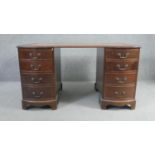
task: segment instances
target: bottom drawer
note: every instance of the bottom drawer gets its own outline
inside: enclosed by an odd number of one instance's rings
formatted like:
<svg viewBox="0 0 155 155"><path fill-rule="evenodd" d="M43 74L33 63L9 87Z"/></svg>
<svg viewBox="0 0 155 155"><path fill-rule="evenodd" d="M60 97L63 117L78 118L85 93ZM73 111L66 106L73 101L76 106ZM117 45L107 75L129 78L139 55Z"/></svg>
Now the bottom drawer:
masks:
<svg viewBox="0 0 155 155"><path fill-rule="evenodd" d="M56 92L55 94L56 90L55 92L55 87L23 87L23 97L24 99L39 100L50 99L54 99L56 96Z"/></svg>
<svg viewBox="0 0 155 155"><path fill-rule="evenodd" d="M104 98L107 99L133 99L135 96L135 86L126 86L128 87L120 86L122 87L118 86L106 86L104 92Z"/></svg>

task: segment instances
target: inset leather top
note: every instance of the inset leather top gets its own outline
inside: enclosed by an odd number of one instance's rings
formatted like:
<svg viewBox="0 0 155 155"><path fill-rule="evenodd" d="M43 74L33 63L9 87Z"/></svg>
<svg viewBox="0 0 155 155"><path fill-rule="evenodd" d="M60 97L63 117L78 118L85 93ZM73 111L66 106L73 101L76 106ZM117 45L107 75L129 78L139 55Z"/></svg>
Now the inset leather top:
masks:
<svg viewBox="0 0 155 155"><path fill-rule="evenodd" d="M93 44L89 43L90 44L86 43L85 44L83 43L74 43L70 44L72 43L67 44L65 43L66 44L62 43L63 44L59 43L47 43L45 44L41 43L43 44L33 43L35 44L20 45L16 47L21 48L53 48L51 47L56 48L139 48L141 47L137 45L127 44L121 43L117 44L113 44L97 43L91 43Z"/></svg>

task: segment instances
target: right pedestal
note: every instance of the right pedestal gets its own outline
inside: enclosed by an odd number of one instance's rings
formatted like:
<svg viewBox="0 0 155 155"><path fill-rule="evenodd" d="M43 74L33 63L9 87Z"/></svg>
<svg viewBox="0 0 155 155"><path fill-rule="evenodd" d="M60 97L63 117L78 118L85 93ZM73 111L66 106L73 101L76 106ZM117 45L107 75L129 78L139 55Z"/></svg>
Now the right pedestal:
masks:
<svg viewBox="0 0 155 155"><path fill-rule="evenodd" d="M140 48L136 47L120 47L122 48L116 47L112 47L114 48L98 48L97 53L97 80L95 85L95 89L99 91L101 96L100 100L101 106L102 109L106 109L110 106L119 106L117 107L127 106L131 108L131 109L135 109L136 103L135 97L136 93L137 78L139 59Z"/></svg>

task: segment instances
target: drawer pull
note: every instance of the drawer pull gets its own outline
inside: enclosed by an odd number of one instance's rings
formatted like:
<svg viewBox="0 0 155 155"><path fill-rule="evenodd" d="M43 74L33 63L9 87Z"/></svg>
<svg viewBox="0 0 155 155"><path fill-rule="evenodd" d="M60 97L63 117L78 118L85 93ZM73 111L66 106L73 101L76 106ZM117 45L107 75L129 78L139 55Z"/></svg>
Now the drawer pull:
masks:
<svg viewBox="0 0 155 155"><path fill-rule="evenodd" d="M129 79L127 77L121 78L117 77L115 78L118 83L124 83Z"/></svg>
<svg viewBox="0 0 155 155"><path fill-rule="evenodd" d="M29 53L29 56L32 57L34 55L31 53Z"/></svg>
<svg viewBox="0 0 155 155"><path fill-rule="evenodd" d="M39 64L40 65L36 64L31 64L30 67L35 71L41 70L40 69L41 65Z"/></svg>
<svg viewBox="0 0 155 155"><path fill-rule="evenodd" d="M119 95L119 92L117 91L114 92L115 95Z"/></svg>
<svg viewBox="0 0 155 155"><path fill-rule="evenodd" d="M128 57L130 53L117 53L117 55L118 55L120 59L124 59L128 58Z"/></svg>
<svg viewBox="0 0 155 155"><path fill-rule="evenodd" d="M37 98L41 98L41 96L45 93L42 91L38 93L34 91L32 93L33 97Z"/></svg>
<svg viewBox="0 0 155 155"><path fill-rule="evenodd" d="M36 60L37 59L41 56L41 53L37 53L37 56L34 56L33 53L29 53L29 55L32 59Z"/></svg>
<svg viewBox="0 0 155 155"><path fill-rule="evenodd" d="M33 77L32 76L31 81L36 84L42 83L40 82L44 79L42 77L38 78L35 78Z"/></svg>
<svg viewBox="0 0 155 155"><path fill-rule="evenodd" d="M129 66L128 64L123 65L117 64L116 66L119 70L123 71L127 69Z"/></svg>
<svg viewBox="0 0 155 155"><path fill-rule="evenodd" d="M118 96L122 96L126 95L126 91L120 91L122 92L116 91L113 93Z"/></svg>

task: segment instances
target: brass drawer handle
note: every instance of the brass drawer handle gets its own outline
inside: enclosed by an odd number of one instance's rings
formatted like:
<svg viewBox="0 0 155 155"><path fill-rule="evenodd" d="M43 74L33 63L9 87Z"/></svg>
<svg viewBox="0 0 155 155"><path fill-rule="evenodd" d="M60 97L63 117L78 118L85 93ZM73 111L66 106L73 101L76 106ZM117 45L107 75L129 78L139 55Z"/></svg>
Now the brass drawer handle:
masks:
<svg viewBox="0 0 155 155"><path fill-rule="evenodd" d="M117 64L116 66L119 70L123 71L127 69L129 66L128 64L123 65Z"/></svg>
<svg viewBox="0 0 155 155"><path fill-rule="evenodd" d="M120 59L124 59L128 58L128 57L130 53L117 53L117 55L118 55Z"/></svg>
<svg viewBox="0 0 155 155"><path fill-rule="evenodd" d="M119 92L117 91L114 92L115 95L119 95Z"/></svg>
<svg viewBox="0 0 155 155"><path fill-rule="evenodd" d="M129 79L127 77L119 78L121 77L116 77L115 80L119 83L124 83Z"/></svg>
<svg viewBox="0 0 155 155"><path fill-rule="evenodd" d="M41 53L37 53L35 57L35 55L32 54L34 53L29 53L29 55L32 59L36 60L37 59L41 56Z"/></svg>
<svg viewBox="0 0 155 155"><path fill-rule="evenodd" d="M126 91L120 91L122 92L116 91L113 93L118 96L122 96L126 95Z"/></svg>
<svg viewBox="0 0 155 155"><path fill-rule="evenodd" d="M32 93L33 97L37 98L41 98L41 96L45 93L42 91L38 93L34 91Z"/></svg>
<svg viewBox="0 0 155 155"><path fill-rule="evenodd" d="M32 57L34 55L31 53L29 53L29 56Z"/></svg>
<svg viewBox="0 0 155 155"><path fill-rule="evenodd" d="M32 64L30 65L31 69L34 69L32 70L36 71L40 70L41 65L39 64Z"/></svg>
<svg viewBox="0 0 155 155"><path fill-rule="evenodd" d="M40 82L44 79L42 77L38 78L35 78L33 77L32 76L31 81L36 84L42 83Z"/></svg>

